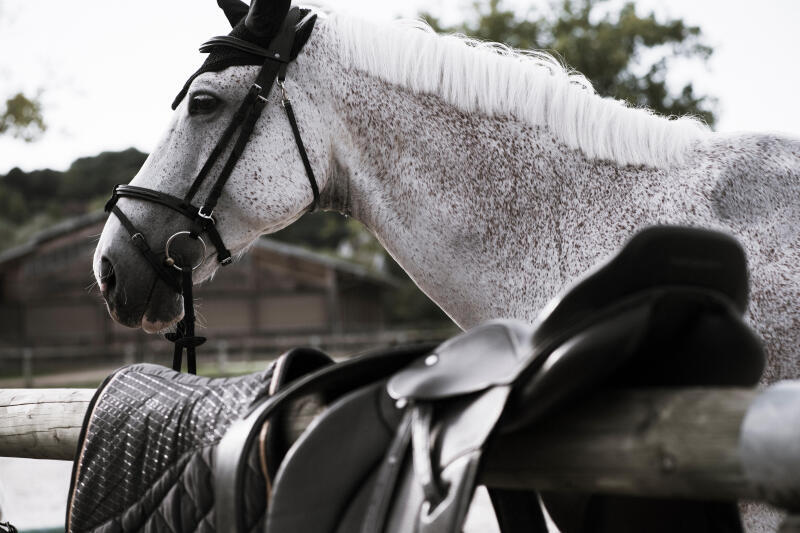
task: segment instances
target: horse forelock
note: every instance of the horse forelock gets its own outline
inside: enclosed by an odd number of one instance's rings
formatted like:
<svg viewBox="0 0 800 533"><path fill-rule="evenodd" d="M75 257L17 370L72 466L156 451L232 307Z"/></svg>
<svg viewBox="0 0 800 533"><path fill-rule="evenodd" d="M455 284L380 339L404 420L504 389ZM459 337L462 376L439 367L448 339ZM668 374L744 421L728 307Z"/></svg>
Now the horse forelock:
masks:
<svg viewBox="0 0 800 533"><path fill-rule="evenodd" d="M594 159L610 160L621 164L667 167L683 163L687 149L710 134L709 128L695 117L665 118L645 109L628 107L623 102L597 95L589 81L581 74L568 69L552 56L544 52L515 50L501 44L477 41L461 35L438 35L422 20L409 20L381 23L365 21L353 16L332 12L324 19L336 37L343 62L347 65L414 92L435 95L463 111L491 116L507 116L526 123L547 127L558 140Z"/></svg>

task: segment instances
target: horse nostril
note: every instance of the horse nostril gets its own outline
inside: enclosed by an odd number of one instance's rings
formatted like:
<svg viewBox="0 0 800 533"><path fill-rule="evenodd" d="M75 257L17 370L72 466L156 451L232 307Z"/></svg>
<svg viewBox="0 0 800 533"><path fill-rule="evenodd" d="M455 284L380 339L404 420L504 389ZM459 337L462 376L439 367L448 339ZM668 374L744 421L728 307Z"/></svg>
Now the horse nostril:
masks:
<svg viewBox="0 0 800 533"><path fill-rule="evenodd" d="M110 260L105 257L101 257L100 274L100 287L101 293L105 296L111 293L115 285L116 279L113 266Z"/></svg>

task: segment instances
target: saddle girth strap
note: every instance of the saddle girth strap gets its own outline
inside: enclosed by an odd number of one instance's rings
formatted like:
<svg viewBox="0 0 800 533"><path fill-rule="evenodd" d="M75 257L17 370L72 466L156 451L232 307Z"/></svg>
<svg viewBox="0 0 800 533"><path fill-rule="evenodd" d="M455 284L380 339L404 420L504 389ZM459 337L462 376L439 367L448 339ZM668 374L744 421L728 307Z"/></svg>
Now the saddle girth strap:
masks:
<svg viewBox="0 0 800 533"><path fill-rule="evenodd" d="M396 431L395 437L390 446L378 472L374 491L367 508L360 533L383 533L388 515L391 508L394 493L404 465L403 460L408 448L412 435L413 411L409 410L404 415Z"/></svg>

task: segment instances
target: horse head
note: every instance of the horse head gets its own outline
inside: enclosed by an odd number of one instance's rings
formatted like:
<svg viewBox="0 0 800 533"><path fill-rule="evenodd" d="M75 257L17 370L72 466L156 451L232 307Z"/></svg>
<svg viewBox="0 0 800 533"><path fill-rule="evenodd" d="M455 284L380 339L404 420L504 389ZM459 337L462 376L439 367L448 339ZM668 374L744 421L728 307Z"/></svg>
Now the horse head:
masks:
<svg viewBox="0 0 800 533"><path fill-rule="evenodd" d="M302 60L291 66L284 86L254 88L256 79L282 80L289 62L296 57L311 34L315 17L306 11L290 10L289 0L254 0L250 6L238 0L217 0L234 29L227 37L215 37L200 49L211 53L198 71L191 76L173 103L174 114L167 131L128 187L118 187L107 209L114 209L105 226L94 255L93 269L111 316L121 324L156 333L180 319L183 313L180 283L170 283L170 276L177 275L170 267L197 266L191 277L195 284L211 277L219 262L229 263L231 254L241 253L263 233L273 232L289 224L313 207L327 180L324 161L328 160L328 149L319 132L324 112L311 100L309 90L294 80L303 69ZM291 95L301 126L293 130L283 108L287 91ZM307 149L309 166L299 154ZM286 47L283 57L276 51ZM281 36L290 35L288 43Z"/></svg>

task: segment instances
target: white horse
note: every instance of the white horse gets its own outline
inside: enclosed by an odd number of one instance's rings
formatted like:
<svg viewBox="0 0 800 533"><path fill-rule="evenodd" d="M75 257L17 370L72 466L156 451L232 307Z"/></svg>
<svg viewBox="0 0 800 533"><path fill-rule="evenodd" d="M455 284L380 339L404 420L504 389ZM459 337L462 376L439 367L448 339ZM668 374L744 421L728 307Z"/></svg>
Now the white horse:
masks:
<svg viewBox="0 0 800 533"><path fill-rule="evenodd" d="M597 96L583 77L569 73L550 56L517 52L453 36L439 37L422 24L374 24L335 13L319 20L305 48L289 69L286 84L321 192L321 206L359 219L431 299L464 329L496 317L532 321L544 304L582 273L617 250L637 229L660 222L717 228L735 235L747 251L751 276L751 301L747 318L765 340L768 357L765 381L800 377L800 141L768 134L716 134L691 118L670 120ZM313 197L290 130L275 91L215 210L217 228L231 251L243 253L260 235L276 231L301 217ZM183 196L256 75L254 67L231 67L219 72L206 72L194 80L168 131L131 183ZM156 333L181 318L181 296L158 280L115 217L109 218L96 249L93 268L114 319ZM156 248L187 222L159 205L123 198L120 205ZM210 278L216 266L210 260L194 274L195 284ZM192 98L204 98L202 113L188 113Z"/></svg>

